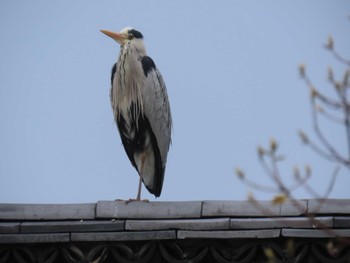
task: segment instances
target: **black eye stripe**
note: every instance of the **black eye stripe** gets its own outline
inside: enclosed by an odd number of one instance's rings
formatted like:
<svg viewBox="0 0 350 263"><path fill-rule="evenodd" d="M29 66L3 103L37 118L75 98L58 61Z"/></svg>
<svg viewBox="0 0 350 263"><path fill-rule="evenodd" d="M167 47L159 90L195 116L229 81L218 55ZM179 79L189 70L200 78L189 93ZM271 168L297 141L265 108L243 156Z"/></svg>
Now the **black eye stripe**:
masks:
<svg viewBox="0 0 350 263"><path fill-rule="evenodd" d="M128 31L128 34L130 34L134 37L138 39L143 39L143 37L142 33L134 29L132 29Z"/></svg>

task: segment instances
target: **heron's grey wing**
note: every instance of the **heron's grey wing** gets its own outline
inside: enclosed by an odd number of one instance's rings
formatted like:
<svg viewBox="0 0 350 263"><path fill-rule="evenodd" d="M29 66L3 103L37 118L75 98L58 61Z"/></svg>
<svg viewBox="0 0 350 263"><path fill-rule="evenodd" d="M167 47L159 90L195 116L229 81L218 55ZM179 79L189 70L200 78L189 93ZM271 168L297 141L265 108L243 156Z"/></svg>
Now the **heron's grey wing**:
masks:
<svg viewBox="0 0 350 263"><path fill-rule="evenodd" d="M147 72L144 67L146 77L143 85L142 94L144 113L148 119L153 132L157 141L162 160L163 167L165 167L167 159L167 155L171 141L171 135L172 121L170 107L166 87L161 74L154 64L150 57L152 67L147 68Z"/></svg>

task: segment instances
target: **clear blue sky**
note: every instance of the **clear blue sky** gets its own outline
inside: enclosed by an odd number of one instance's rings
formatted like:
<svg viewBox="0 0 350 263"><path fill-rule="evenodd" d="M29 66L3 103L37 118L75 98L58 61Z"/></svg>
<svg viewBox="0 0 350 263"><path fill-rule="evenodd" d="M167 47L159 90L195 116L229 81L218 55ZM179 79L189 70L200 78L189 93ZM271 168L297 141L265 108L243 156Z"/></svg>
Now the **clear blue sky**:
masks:
<svg viewBox="0 0 350 263"><path fill-rule="evenodd" d="M256 145L266 145L273 136L280 144L280 150L288 159L280 164L284 178L290 181L293 165L309 163L313 168L314 176L311 182L320 192L324 191L334 167L316 156L307 148L302 146L296 134L299 128L312 133L307 88L298 75L297 66L304 61L311 77L319 89L329 92L331 87L326 83L326 70L329 64L334 67L338 78L342 77L344 68L322 47L329 34L333 35L337 49L350 57L350 23L347 17L350 13L350 1L278 1L91 1L7 1L0 2L0 83L0 202L37 203L62 203L93 202L101 200L127 199L136 195L138 178L123 149L113 117L109 99L110 70L119 52L119 45L98 31L102 28L117 31L126 26L132 26L143 33L147 50L162 73L167 86L174 122L173 144L170 150L162 195L158 200L245 199L250 190L234 176L234 168L239 165L253 181L270 183L256 159ZM349 198L350 173L343 168L331 198ZM325 128L335 144L346 152L344 130L329 126ZM273 195L254 192L257 198L266 199ZM297 191L297 198L309 198L305 191ZM156 200L144 188L142 197Z"/></svg>

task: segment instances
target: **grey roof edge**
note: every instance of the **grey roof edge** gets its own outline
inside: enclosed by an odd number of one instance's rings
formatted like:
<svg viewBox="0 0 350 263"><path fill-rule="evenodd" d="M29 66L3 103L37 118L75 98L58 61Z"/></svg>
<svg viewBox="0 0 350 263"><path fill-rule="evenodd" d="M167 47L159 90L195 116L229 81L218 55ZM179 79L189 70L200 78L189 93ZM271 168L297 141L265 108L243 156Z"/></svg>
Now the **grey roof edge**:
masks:
<svg viewBox="0 0 350 263"><path fill-rule="evenodd" d="M254 204L249 201L219 200L191 201L177 201L133 202L127 203L124 201L99 201L95 203L71 204L20 204L0 203L0 221L4 222L33 221L86 220L121 219L193 219L213 218L270 217L280 217L307 216L308 214L324 216L328 215L337 216L350 216L350 199L329 199L324 201L319 199L311 199L309 200L298 200L288 201L280 205L272 205L271 201L258 201Z"/></svg>
<svg viewBox="0 0 350 263"><path fill-rule="evenodd" d="M123 201L100 201L96 203L78 204L0 204L0 243L11 243L16 244L33 242L38 243L127 241L152 240L199 239L282 238L286 237L307 238L350 237L350 199L332 199L322 203L321 208L318 200L297 200L297 209L291 201L273 207L270 201L257 201L257 205L272 211L276 214L268 213L263 209L258 209L248 201L217 201L137 202L127 203Z"/></svg>
<svg viewBox="0 0 350 263"><path fill-rule="evenodd" d="M220 216L225 217L225 216L236 217L265 217L296 216L305 215L307 212L307 200L295 200L287 201L282 204L275 205L270 201L258 201L254 202L250 201L228 201L230 200L214 201L208 200L203 202L202 217L216 217Z"/></svg>
<svg viewBox="0 0 350 263"><path fill-rule="evenodd" d="M120 201L98 201L96 208L96 218L113 218L124 219L122 218L131 219L169 219L192 218L201 218L202 205L202 201L180 201L164 202L166 201L152 202L136 201L132 202Z"/></svg>
<svg viewBox="0 0 350 263"><path fill-rule="evenodd" d="M0 203L0 220L12 220L16 221L35 220L75 220L79 220L96 219L96 203L66 204L20 204Z"/></svg>
<svg viewBox="0 0 350 263"><path fill-rule="evenodd" d="M350 214L350 199L311 199L309 200L308 201L308 213L313 214L336 214L341 215L346 214Z"/></svg>

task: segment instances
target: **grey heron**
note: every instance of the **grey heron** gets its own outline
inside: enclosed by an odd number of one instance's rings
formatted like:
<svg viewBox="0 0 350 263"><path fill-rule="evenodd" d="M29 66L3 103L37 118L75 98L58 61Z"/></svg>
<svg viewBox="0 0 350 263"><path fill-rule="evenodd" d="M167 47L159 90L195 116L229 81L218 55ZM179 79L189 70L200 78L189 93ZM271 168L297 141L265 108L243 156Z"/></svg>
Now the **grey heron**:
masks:
<svg viewBox="0 0 350 263"><path fill-rule="evenodd" d="M139 174L139 179L138 190L136 200L141 200L141 190L143 182L148 191L156 197L160 196L163 184L168 151L171 141L171 133L172 121L170 108L165 84L161 74L154 62L146 53L142 33L130 27L126 27L119 32L113 32L106 30L100 31L115 40L120 46L120 53L117 61L112 68L110 97L115 120L118 128L123 146L130 161Z"/></svg>

